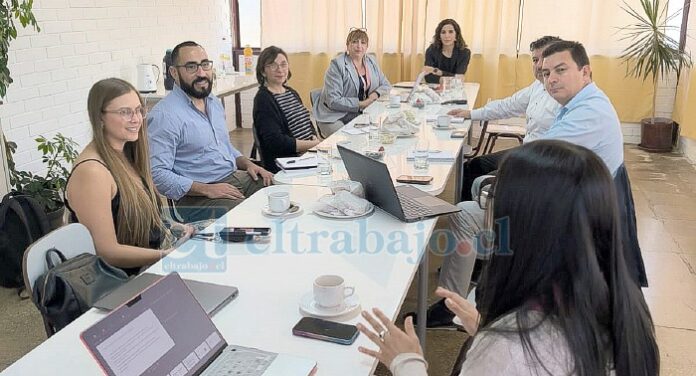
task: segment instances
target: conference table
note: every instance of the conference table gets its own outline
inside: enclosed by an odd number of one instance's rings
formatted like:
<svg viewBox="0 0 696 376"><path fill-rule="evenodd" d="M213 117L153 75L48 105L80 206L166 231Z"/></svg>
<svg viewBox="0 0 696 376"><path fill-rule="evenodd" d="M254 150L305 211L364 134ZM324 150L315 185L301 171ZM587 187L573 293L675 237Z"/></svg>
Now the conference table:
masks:
<svg viewBox="0 0 696 376"><path fill-rule="evenodd" d="M465 105L427 105L421 109L414 108L407 103L403 103L397 108L389 108L389 101L376 101L363 112L372 119L382 119L401 111L411 111L421 123L421 130L412 137L398 137L393 144L383 144L385 151L384 161L396 186L402 185L394 180L400 175L429 175L433 177L432 183L427 185L417 185L416 187L435 195L442 193L452 172L455 172L455 201L459 201L461 186L460 168L462 160L461 150L465 142L465 138L451 138L452 130L467 132L470 128L470 120L451 123L451 129L437 129L433 120L436 116L445 114L452 109L467 108L476 101L480 85L476 83L464 83L462 93L457 99L466 98L469 104ZM332 181L349 178L341 160L337 158L336 145L341 145L360 152L372 147L368 138L369 132L367 127L358 129L354 128L355 124L365 118L358 117L323 141L318 147L326 146L333 149L332 168L332 175L328 177L319 175L314 169L280 171L274 175L274 184L296 184L326 186ZM414 169L414 162L407 160L407 154L413 151L417 140L422 138L428 138L429 150L452 154L453 159L449 161L431 161L426 171Z"/></svg>
<svg viewBox="0 0 696 376"><path fill-rule="evenodd" d="M271 236L259 242L237 243L192 239L185 242L172 253L149 268L149 272L161 274L177 271L185 278L239 287L239 296L216 313L212 319L228 343L309 358L317 361L317 375L372 375L378 361L359 352L357 346L376 348L365 335L359 335L354 344L347 346L293 336L291 329L303 315L299 303L307 294L311 294L313 281L320 275L333 274L343 276L347 286L353 286L360 307L332 320L353 324L361 321L359 311L379 306L392 321L396 319L414 276L419 272L419 321L424 320L427 301L427 275L428 243L435 233L436 218L410 223L402 222L378 208L371 214L351 220L327 218L314 214L318 198L331 193L324 180L311 176L294 176L288 181L281 175L275 179L284 184L267 187L251 196L207 228L204 232L218 231L225 227L271 227ZM80 333L104 317L107 313L91 309L6 369L2 375L94 375L103 373L80 340ZM262 209L267 203L267 195L278 190L287 191L292 199L301 209L300 215L290 218L275 218L264 215ZM411 137L398 141L385 157L393 178L412 169L412 162L406 162L405 154L414 141ZM430 137L431 145L444 150L459 150L464 139L449 139L449 132L427 129L418 137ZM440 193L456 162L442 163L431 163L428 173L435 177L429 192ZM466 84L468 101L474 103L479 86ZM346 135L337 134L323 141L328 144L338 141ZM424 341L425 325L419 325L419 337ZM370 110L379 113L379 101ZM439 105L425 111L440 111ZM340 162L336 161L334 166L339 172ZM460 126L468 130L468 123Z"/></svg>
<svg viewBox="0 0 696 376"><path fill-rule="evenodd" d="M367 375L373 373L377 363L373 359L358 352L357 346L374 347L366 336L360 335L353 345L347 346L294 336L290 329L303 317L299 307L302 296L311 292L314 279L323 274L341 275L349 286L353 286L361 308L335 319L353 324L360 321L359 310L380 307L390 318L395 319L407 293L436 222L432 219L414 223L404 223L377 208L370 215L354 220L327 219L312 213L318 198L331 192L327 187L291 185L267 187L253 195L210 226L205 232L213 231L230 226L271 227L271 237L260 243L226 243L192 239L186 242L174 252L150 268L149 272L161 274L177 271L185 278L236 286L240 295L211 318L228 343L305 357L317 361L317 375ZM78 338L81 332L105 316L103 312L91 309L5 370L2 375L97 375L102 371ZM298 217L283 220L265 216L260 209L267 203L267 193L284 189L303 211Z"/></svg>

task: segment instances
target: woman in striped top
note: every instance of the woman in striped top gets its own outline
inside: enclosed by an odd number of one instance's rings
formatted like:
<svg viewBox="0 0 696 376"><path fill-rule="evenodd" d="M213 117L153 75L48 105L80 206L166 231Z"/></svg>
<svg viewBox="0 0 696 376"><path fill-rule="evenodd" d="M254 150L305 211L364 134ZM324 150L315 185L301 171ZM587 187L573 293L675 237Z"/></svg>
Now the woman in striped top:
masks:
<svg viewBox="0 0 696 376"><path fill-rule="evenodd" d="M281 48L270 46L262 51L257 62L256 75L260 86L254 100L253 117L258 147L263 160L264 168L274 173L279 170L275 163L275 159L281 157L293 157L305 152L321 142L317 136L314 126L311 121L309 112L304 106L297 92L285 84L291 76L287 55Z"/></svg>

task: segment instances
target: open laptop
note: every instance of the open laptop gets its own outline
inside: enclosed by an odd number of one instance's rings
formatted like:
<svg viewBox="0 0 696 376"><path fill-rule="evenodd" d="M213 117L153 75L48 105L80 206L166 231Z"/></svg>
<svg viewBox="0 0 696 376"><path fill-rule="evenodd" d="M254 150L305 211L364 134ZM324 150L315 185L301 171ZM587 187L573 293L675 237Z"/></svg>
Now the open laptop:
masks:
<svg viewBox="0 0 696 376"><path fill-rule="evenodd" d="M200 375L237 375L252 376L309 375L317 365L315 361L289 355L273 353L251 348L228 345L219 331L177 273L173 272L166 276L80 334L82 341L100 365L105 374L112 376L160 375L177 376Z"/></svg>
<svg viewBox="0 0 696 376"><path fill-rule="evenodd" d="M209 316L213 315L228 303L238 296L238 290L236 287L185 279L183 280L198 302ZM93 304L94 308L110 311L115 309L147 288L163 277L162 275L147 273L143 273L119 287Z"/></svg>
<svg viewBox="0 0 696 376"><path fill-rule="evenodd" d="M414 222L432 217L462 211L459 207L448 203L417 188L407 185L395 187L386 164L344 147L338 144L338 149L350 179L362 183L367 200L399 219L406 222Z"/></svg>

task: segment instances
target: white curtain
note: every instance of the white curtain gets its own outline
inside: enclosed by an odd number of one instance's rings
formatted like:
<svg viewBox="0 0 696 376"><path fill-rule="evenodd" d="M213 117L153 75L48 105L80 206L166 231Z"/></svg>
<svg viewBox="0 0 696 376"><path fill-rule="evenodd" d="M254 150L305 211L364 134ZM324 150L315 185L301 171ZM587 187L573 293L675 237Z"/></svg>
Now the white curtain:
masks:
<svg viewBox="0 0 696 376"><path fill-rule="evenodd" d="M345 39L351 27L361 27L362 21L362 0L263 0L261 4L261 39L262 47L273 45L283 48L287 53L309 52L313 54L326 53L332 55L345 49Z"/></svg>

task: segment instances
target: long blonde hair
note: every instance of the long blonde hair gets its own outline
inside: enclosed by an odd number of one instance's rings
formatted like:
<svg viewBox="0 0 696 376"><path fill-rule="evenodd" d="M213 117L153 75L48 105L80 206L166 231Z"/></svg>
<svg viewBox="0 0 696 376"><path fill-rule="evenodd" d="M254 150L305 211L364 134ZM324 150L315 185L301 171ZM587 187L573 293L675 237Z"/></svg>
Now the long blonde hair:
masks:
<svg viewBox="0 0 696 376"><path fill-rule="evenodd" d="M112 100L120 96L133 92L137 94L141 105L146 106L135 88L128 82L118 78L109 78L98 81L91 87L88 97L88 112L93 132L93 141L98 153L110 171L115 181L120 197L120 204L117 215L116 235L119 243L141 247L150 248L150 234L153 229L159 229L162 236L161 248L168 248L172 242L171 232L164 226L160 214L161 205L159 196L154 187L150 167L146 121L145 117L136 141L126 143L122 155L107 143L104 124L102 119L103 111ZM128 173L128 164L136 171L142 182L133 182L131 177Z"/></svg>

